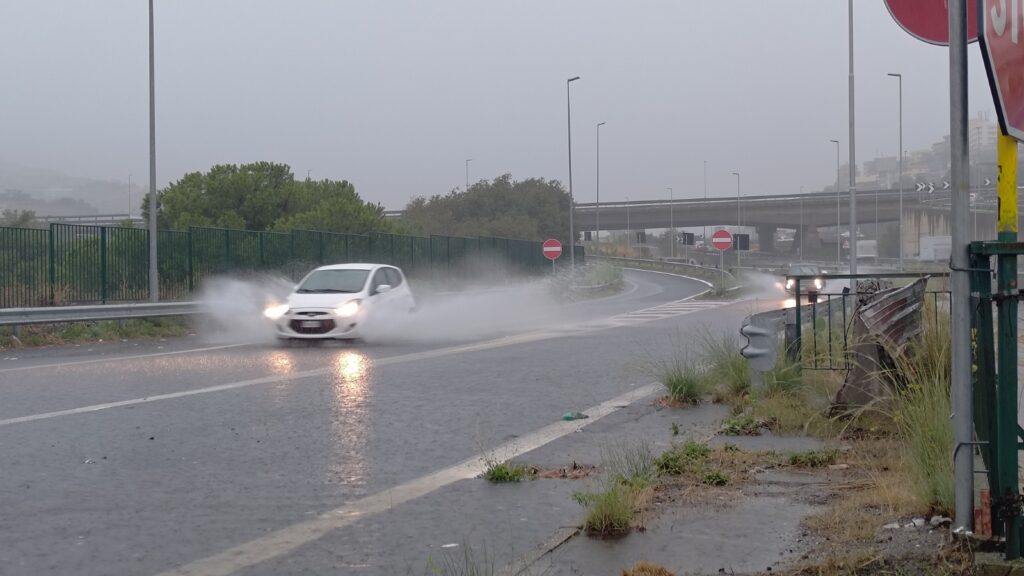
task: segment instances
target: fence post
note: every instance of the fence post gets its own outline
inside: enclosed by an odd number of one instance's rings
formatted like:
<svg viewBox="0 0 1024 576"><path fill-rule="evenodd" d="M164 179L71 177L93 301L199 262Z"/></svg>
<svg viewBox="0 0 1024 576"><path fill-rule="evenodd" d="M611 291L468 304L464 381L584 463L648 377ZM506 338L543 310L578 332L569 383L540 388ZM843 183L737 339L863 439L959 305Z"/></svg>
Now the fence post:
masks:
<svg viewBox="0 0 1024 576"><path fill-rule="evenodd" d="M107 298L107 248L106 244L107 236L107 231L106 227L100 226L100 289L101 303L106 304Z"/></svg>
<svg viewBox="0 0 1024 576"><path fill-rule="evenodd" d="M230 255L230 232L227 228L224 231L224 252L223 267L220 272L223 273L229 270Z"/></svg>
<svg viewBox="0 0 1024 576"><path fill-rule="evenodd" d="M257 233L259 234L258 239L260 262L260 266L261 270L265 268L264 240L265 232L262 231Z"/></svg>
<svg viewBox="0 0 1024 576"><path fill-rule="evenodd" d="M324 232L317 232L318 244L318 264L323 265L325 260L324 253Z"/></svg>
<svg viewBox="0 0 1024 576"><path fill-rule="evenodd" d="M50 292L49 299L51 305L55 305L55 296L56 274L55 260L56 256L55 237L55 224L51 223L49 226L48 247L48 271Z"/></svg>
<svg viewBox="0 0 1024 576"><path fill-rule="evenodd" d="M188 287L190 294L194 291L195 287L194 270L193 237L193 228L189 226L187 233L187 265Z"/></svg>

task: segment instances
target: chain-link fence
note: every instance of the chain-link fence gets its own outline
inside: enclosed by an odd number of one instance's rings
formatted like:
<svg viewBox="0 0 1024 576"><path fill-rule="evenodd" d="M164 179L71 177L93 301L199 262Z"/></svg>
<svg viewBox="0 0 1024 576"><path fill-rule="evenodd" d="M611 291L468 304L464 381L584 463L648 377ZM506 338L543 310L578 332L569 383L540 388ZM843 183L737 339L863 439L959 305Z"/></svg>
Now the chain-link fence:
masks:
<svg viewBox="0 0 1024 576"><path fill-rule="evenodd" d="M316 266L335 263L370 262L401 266L410 277L440 281L470 279L484 271L511 274L535 274L547 272L552 264L542 256L541 242L485 237L416 236L381 233L362 235L300 230L283 233L193 227L186 231L161 230L158 234L160 290L162 300L185 299L210 276L228 274L274 273L297 279ZM60 224L51 224L49 229L0 228L0 308L136 301L148 299L149 235L146 229ZM583 246L577 246L577 261L584 258Z"/></svg>

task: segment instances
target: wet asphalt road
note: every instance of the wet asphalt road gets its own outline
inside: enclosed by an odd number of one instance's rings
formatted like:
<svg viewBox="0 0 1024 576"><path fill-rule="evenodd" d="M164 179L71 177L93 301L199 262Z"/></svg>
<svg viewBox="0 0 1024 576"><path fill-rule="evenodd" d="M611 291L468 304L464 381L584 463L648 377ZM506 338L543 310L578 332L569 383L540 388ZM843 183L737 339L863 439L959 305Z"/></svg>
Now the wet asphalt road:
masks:
<svg viewBox="0 0 1024 576"><path fill-rule="evenodd" d="M423 543L443 531L445 539L510 532L467 509L460 511L460 491L488 492L486 485L446 484L383 513L360 511L357 520L320 538L302 527L324 513L406 485L557 422L563 411L590 408L651 382L641 365L696 343L701 330L734 331L754 304L679 304L642 311L704 292L704 284L668 275L627 270L627 288L621 295L574 304L538 305L539 311L515 310L514 299L474 303L484 308L512 307L494 318L516 318L506 325L430 338L420 325L409 338L360 345L282 346L267 343L244 345L202 334L164 342L116 343L0 354L0 574L159 574L211 557L270 534L282 533L287 546L265 546L266 558L259 562L224 560L195 568L195 573L294 574L371 574L422 573ZM547 499L566 500L565 486L536 484L537 497L516 505L536 508L534 518L553 513ZM562 511L521 538L520 546L538 545L561 520ZM324 549L324 542L344 542L351 554ZM510 493L495 491L484 496L499 501ZM387 547L375 535L389 535ZM427 322L445 322L426 313Z"/></svg>

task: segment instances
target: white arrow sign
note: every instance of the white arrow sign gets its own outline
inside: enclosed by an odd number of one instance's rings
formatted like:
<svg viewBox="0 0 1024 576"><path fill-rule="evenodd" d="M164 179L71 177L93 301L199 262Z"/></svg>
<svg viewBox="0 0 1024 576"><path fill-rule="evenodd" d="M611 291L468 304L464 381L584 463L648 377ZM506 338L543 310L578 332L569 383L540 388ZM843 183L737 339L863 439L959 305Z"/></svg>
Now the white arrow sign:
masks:
<svg viewBox="0 0 1024 576"><path fill-rule="evenodd" d="M989 186L993 183L992 182L989 178L985 178L984 180L984 184L985 186Z"/></svg>
<svg viewBox="0 0 1024 576"><path fill-rule="evenodd" d="M942 189L945 190L950 188L950 183L947 181L943 181L943 184Z"/></svg>
<svg viewBox="0 0 1024 576"><path fill-rule="evenodd" d="M923 191L926 187L927 186L923 183L917 183L916 185L918 193L919 192Z"/></svg>
<svg viewBox="0 0 1024 576"><path fill-rule="evenodd" d="M933 183L929 183L928 186L928 191L929 193L933 193L935 189L934 185Z"/></svg>

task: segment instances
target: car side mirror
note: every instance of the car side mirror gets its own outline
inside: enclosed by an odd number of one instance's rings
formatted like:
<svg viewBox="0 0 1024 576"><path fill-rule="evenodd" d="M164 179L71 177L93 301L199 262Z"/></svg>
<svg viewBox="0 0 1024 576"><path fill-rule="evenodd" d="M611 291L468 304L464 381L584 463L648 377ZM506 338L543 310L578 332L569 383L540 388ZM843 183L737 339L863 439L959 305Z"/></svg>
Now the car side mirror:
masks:
<svg viewBox="0 0 1024 576"><path fill-rule="evenodd" d="M375 294L379 294L386 293L392 290L392 285L383 284L379 285L376 289Z"/></svg>

